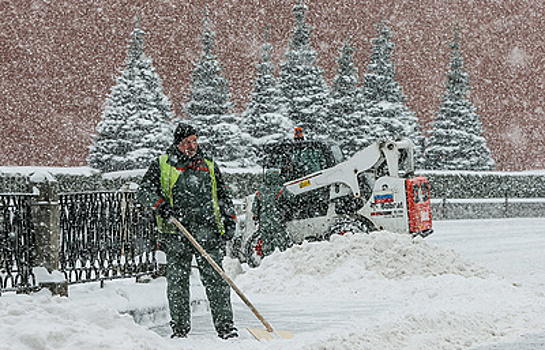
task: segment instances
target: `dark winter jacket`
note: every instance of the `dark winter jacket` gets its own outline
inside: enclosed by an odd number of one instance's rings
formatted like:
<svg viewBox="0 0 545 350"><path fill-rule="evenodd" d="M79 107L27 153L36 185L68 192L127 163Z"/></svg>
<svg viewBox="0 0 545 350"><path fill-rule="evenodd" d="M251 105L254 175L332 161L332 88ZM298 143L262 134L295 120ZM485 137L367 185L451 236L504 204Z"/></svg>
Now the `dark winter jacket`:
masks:
<svg viewBox="0 0 545 350"><path fill-rule="evenodd" d="M210 170L200 149L194 157L190 158L184 155L173 145L165 152L168 156L167 163L179 170L179 176L172 189L172 205L177 219L187 228L191 231L218 232L214 237L195 237L201 240L219 238L219 230L198 230L202 227L213 228L219 227L214 214L212 195L212 184ZM156 210L161 205L169 202L168 196L163 193L161 183L161 171L159 158L152 163L141 181L138 198L142 204ZM233 236L236 223L236 218L233 204L227 188L223 181L218 166L214 163L214 173L217 185L218 202L222 220L226 230L224 238L229 239ZM172 230L173 232L177 232L176 228Z"/></svg>
<svg viewBox="0 0 545 350"><path fill-rule="evenodd" d="M259 223L260 236L263 242L263 251L264 255L268 255L273 252L276 247L282 251L286 249L288 244L288 234L286 226L286 212L289 208L290 195L282 184L282 179L279 171L274 169L268 169L264 175L264 184L258 190L255 196L252 208L255 220Z"/></svg>

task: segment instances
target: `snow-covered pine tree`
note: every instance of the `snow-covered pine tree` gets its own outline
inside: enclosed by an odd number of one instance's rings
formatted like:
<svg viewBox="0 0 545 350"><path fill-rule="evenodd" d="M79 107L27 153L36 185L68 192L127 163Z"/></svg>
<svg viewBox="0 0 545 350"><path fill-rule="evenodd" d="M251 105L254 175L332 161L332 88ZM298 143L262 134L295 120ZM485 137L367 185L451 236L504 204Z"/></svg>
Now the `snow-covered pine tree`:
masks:
<svg viewBox="0 0 545 350"><path fill-rule="evenodd" d="M331 128L330 137L339 144L345 156L349 157L366 146L369 128L365 114L358 112L358 107L362 102L361 92L358 86L360 82L358 71L354 64L354 49L351 44L351 39L347 39L341 48L338 63L337 74L334 78L334 83L331 90L331 97L330 112Z"/></svg>
<svg viewBox="0 0 545 350"><path fill-rule="evenodd" d="M136 26L132 33L124 69L108 97L102 118L97 127L97 133L94 137L89 156L87 160L90 166L105 172L146 168L151 160L159 156L172 142L173 127L171 120L173 116L171 110L171 103L163 91L161 79L156 72L151 59L144 52L144 33L138 21Z"/></svg>
<svg viewBox="0 0 545 350"><path fill-rule="evenodd" d="M433 124L428 147L425 152L425 168L436 170L493 170L495 165L485 139L482 135L482 127L479 115L476 113L476 109L468 98L470 88L468 75L464 70L464 62L460 48L458 31L456 31L454 39L450 46L451 50L451 56L450 69L447 76L446 89L442 105Z"/></svg>
<svg viewBox="0 0 545 350"><path fill-rule="evenodd" d="M267 40L261 47L261 60L257 67L257 76L254 82L254 89L251 93L251 98L247 108L242 115L240 123L240 128L242 132L243 145L245 146L245 159L249 161L248 165L255 165L260 157L260 146L268 141L284 139L290 136L293 131L293 122L287 117L282 104L281 92L278 87L276 78L274 74L275 68L271 58L271 54L273 47Z"/></svg>
<svg viewBox="0 0 545 350"><path fill-rule="evenodd" d="M192 74L190 97L189 101L185 104L185 111L190 118L189 122L198 130L199 138L199 145L205 152L224 164L242 159L242 150L240 146L240 132L236 116L230 113L232 103L227 79L223 75L222 66L215 52L215 32L211 29L210 20L207 14L205 19L204 30L202 36L202 49L199 60L196 64Z"/></svg>
<svg viewBox="0 0 545 350"><path fill-rule="evenodd" d="M296 126L302 127L306 136L310 138L329 138L330 127L328 106L329 102L329 89L323 75L323 70L316 63L316 52L310 45L311 32L305 21L305 13L308 7L300 1L292 8L296 21L293 34L290 40L289 48L285 55L285 60L281 63L280 80L280 86L284 99L287 113Z"/></svg>
<svg viewBox="0 0 545 350"><path fill-rule="evenodd" d="M391 32L384 22L377 24L377 36L371 40L373 49L367 73L364 75L363 94L365 101L365 111L368 115L370 128L370 140L376 140L382 138L394 139L401 136L411 139L415 144L415 157L417 166L421 164L422 147L424 140L419 128L418 121L413 112L404 104L405 97L400 86L396 80L395 66L392 59L395 46L391 39Z"/></svg>

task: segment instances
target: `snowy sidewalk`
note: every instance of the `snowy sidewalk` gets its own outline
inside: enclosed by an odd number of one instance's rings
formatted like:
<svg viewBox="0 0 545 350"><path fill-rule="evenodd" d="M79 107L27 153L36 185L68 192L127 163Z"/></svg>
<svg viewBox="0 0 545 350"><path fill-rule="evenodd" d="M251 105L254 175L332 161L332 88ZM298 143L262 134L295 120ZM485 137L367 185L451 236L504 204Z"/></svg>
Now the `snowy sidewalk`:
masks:
<svg viewBox="0 0 545 350"><path fill-rule="evenodd" d="M227 261L226 270L273 327L293 331L295 339L259 343L245 331L245 327L262 328L260 323L233 292L235 319L241 338L224 342L215 336L202 288L193 275L193 328L188 339L170 339L164 277L147 284L138 284L131 280L106 282L102 290L97 283L71 286L69 298L53 298L45 291L28 296L5 293L0 298L0 350L93 350L97 349L116 350L136 349L149 350L210 350L220 348L230 350L280 349L284 350L345 349L410 349L533 350L543 348L545 301L545 219L511 219L507 220L457 221L435 222L435 234L424 240L386 233L362 235L335 236L332 241L305 244L267 258L258 269L243 270L234 261Z"/></svg>

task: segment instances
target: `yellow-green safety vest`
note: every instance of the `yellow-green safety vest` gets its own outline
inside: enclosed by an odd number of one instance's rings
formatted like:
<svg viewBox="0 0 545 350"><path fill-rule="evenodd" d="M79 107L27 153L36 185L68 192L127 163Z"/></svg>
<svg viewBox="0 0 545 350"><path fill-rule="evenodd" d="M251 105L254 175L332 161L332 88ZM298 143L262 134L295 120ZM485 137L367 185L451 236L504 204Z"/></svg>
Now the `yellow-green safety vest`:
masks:
<svg viewBox="0 0 545 350"><path fill-rule="evenodd" d="M173 188L181 172L181 171L167 162L168 158L168 154L164 154L159 157L161 176L161 187L162 195L169 200L171 206L173 206ZM221 214L219 204L217 189L217 183L214 170L214 161L205 158L204 160L208 167L210 173L212 193L212 202L214 214L220 234L221 235L225 234L225 229L221 219ZM157 214L157 220L159 231L163 233L173 233L177 232L177 228L173 224L166 222Z"/></svg>

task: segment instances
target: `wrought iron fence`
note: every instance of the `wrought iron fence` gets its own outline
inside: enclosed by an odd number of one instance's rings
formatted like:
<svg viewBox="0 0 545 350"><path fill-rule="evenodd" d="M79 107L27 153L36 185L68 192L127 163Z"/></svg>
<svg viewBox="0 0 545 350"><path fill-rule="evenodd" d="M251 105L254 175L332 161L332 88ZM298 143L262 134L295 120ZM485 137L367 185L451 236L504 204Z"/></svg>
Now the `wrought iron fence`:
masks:
<svg viewBox="0 0 545 350"><path fill-rule="evenodd" d="M34 195L30 194L0 194L0 291L18 291L31 289L36 286L36 281L31 269L34 265L35 251L35 239L34 228L31 216L31 210Z"/></svg>
<svg viewBox="0 0 545 350"><path fill-rule="evenodd" d="M154 218L149 211L142 207L135 197L135 192L91 192L87 193L76 193L60 194L60 212L61 234L60 271L64 273L68 283L74 283L130 277L156 272L158 267L155 254L157 245L157 232Z"/></svg>

